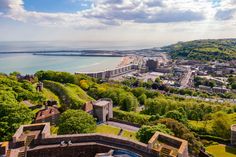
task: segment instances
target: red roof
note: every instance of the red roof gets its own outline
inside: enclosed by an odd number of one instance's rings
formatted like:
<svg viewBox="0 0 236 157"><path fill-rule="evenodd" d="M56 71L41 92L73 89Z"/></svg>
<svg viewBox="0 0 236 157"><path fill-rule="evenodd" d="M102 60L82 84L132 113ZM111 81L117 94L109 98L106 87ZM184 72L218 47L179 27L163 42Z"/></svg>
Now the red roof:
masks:
<svg viewBox="0 0 236 157"><path fill-rule="evenodd" d="M37 113L36 120L36 121L39 120L50 117L52 116L60 113L57 108L53 107L49 107L46 109L41 110Z"/></svg>

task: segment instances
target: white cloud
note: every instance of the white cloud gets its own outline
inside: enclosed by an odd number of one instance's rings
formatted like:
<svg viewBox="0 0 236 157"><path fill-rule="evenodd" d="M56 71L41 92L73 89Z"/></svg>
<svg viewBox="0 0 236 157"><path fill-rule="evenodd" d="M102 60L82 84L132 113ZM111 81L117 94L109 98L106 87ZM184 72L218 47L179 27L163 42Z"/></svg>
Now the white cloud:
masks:
<svg viewBox="0 0 236 157"><path fill-rule="evenodd" d="M77 38L89 40L109 40L113 39L122 40L154 40L173 41L202 38L226 37L235 35L236 29L236 18L234 9L236 8L236 0L222 0L216 5L210 0L70 0L74 3L79 2L92 2L91 8L73 13L47 13L43 12L29 11L24 8L23 0L0 0L0 18L3 17L16 20L26 24L32 24L36 26L47 26L41 28L49 28L51 33L51 28L55 28L55 36L56 40L63 32L62 38L73 38L75 41ZM66 30L71 33L66 34Z"/></svg>
<svg viewBox="0 0 236 157"><path fill-rule="evenodd" d="M32 22L40 24L45 24L53 26L58 25L69 26L69 25L78 27L78 26L91 28L89 27L94 26L99 27L104 27L107 25L120 25L125 22L144 23L167 23L176 22L195 21L199 21L203 20L209 16L209 12L211 9L211 2L208 0L177 0L179 1L171 0L158 0L160 1L152 0L94 0L91 8L86 10L75 13L46 13L30 11L25 10L23 4L23 0L2 0L0 3L0 12L3 12L4 16L10 18L21 21L28 22ZM78 0L72 0L72 2L76 2ZM87 2L91 0L89 0L82 0Z"/></svg>

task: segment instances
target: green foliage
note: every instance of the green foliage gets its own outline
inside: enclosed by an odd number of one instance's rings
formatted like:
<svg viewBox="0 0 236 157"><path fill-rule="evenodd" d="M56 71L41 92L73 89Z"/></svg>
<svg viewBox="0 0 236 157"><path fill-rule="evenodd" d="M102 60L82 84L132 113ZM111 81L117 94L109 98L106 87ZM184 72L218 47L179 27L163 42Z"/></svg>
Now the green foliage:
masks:
<svg viewBox="0 0 236 157"><path fill-rule="evenodd" d="M71 84L66 84L64 85L60 83L51 81L46 81L45 79L44 84L44 86L49 89L57 95L59 96L62 107L62 109L66 110L67 108L72 109L82 109L83 105L88 101L93 99L87 95L81 88L75 85Z"/></svg>
<svg viewBox="0 0 236 157"><path fill-rule="evenodd" d="M71 74L67 72L63 72L47 71L38 71L35 75L37 76L40 81L47 80L48 80L64 83L73 83L75 82L75 78L74 75Z"/></svg>
<svg viewBox="0 0 236 157"><path fill-rule="evenodd" d="M95 132L96 126L96 122L94 118L89 114L81 110L72 110L70 109L61 114L59 121L59 126L58 133L61 134L70 134L87 133L91 133Z"/></svg>
<svg viewBox="0 0 236 157"><path fill-rule="evenodd" d="M164 47L162 48L166 51L170 52L171 56L174 58L183 58L197 60L204 60L208 61L219 60L231 60L236 59L236 40L234 39L221 39L217 40L198 40L186 42L180 42L176 44Z"/></svg>
<svg viewBox="0 0 236 157"><path fill-rule="evenodd" d="M230 76L228 79L229 85L230 85L232 89L236 89L236 76Z"/></svg>
<svg viewBox="0 0 236 157"><path fill-rule="evenodd" d="M145 108L142 112L142 113L150 115L154 115L158 114L162 116L166 114L168 112L179 108L183 108L181 109L182 114L186 115L187 119L192 120L202 120L205 114L214 113L218 111L223 110L231 109L233 108L232 106L227 104L225 105L208 102L206 102L190 99L179 99L172 97L157 97L159 98L151 99L147 99L145 104Z"/></svg>
<svg viewBox="0 0 236 157"><path fill-rule="evenodd" d="M60 72L52 71L48 70L50 71L39 71L35 74L38 78L40 81L47 80L63 83L68 83L84 86L81 88L90 88L86 86L89 85L89 86L95 82L97 81L93 78L89 77L90 76L80 74L76 75L66 72ZM85 80L85 82L81 81L84 80ZM86 83L87 85L83 84Z"/></svg>
<svg viewBox="0 0 236 157"><path fill-rule="evenodd" d="M140 104L144 105L146 101L147 97L145 94L143 94L139 96L138 99Z"/></svg>
<svg viewBox="0 0 236 157"><path fill-rule="evenodd" d="M200 85L208 86L212 88L216 86L216 81L207 79L205 78L199 77L195 77L194 80L194 85L197 87Z"/></svg>
<svg viewBox="0 0 236 157"><path fill-rule="evenodd" d="M26 81L19 82L15 77L8 76L4 75L0 75L0 103L8 103L8 104L20 102L24 100L29 100L35 103L40 103L45 99L42 93L36 91L36 90L32 84L30 82Z"/></svg>
<svg viewBox="0 0 236 157"><path fill-rule="evenodd" d="M94 86L93 87L89 89L88 94L94 98L96 99L103 98L108 98L112 99L114 106L119 106L122 110L129 111L135 111L138 105L138 101L136 97L130 92L128 92L121 87L123 86L117 85L105 84L102 84Z"/></svg>
<svg viewBox="0 0 236 157"><path fill-rule="evenodd" d="M221 115L221 117L218 113L218 116L214 118L212 127L212 131L213 131L215 135L223 138L228 139L230 138L230 125L229 120L225 114Z"/></svg>
<svg viewBox="0 0 236 157"><path fill-rule="evenodd" d="M129 94L130 95L124 95L120 96L120 109L126 111L135 111L138 105L138 102L136 98Z"/></svg>
<svg viewBox="0 0 236 157"><path fill-rule="evenodd" d="M158 120L161 118L163 118L158 114L154 115L152 115L149 119L150 122Z"/></svg>
<svg viewBox="0 0 236 157"><path fill-rule="evenodd" d="M216 136L208 135L199 135L200 138L203 139L210 141L213 141L221 143L230 143L230 140L228 139L221 138Z"/></svg>
<svg viewBox="0 0 236 157"><path fill-rule="evenodd" d="M152 126L148 126L144 125L140 128L136 135L137 139L142 142L144 143L148 143L148 142L151 138L157 131L167 134L173 135L172 131L169 129L163 124L159 124Z"/></svg>
<svg viewBox="0 0 236 157"><path fill-rule="evenodd" d="M187 120L186 115L185 115L177 110L174 110L167 112L165 115L166 118L171 118L177 120L177 121L185 123Z"/></svg>
<svg viewBox="0 0 236 157"><path fill-rule="evenodd" d="M141 114L134 112L128 112L122 111L118 109L114 108L113 110L113 114L114 118L120 120L128 122L139 125L143 125L147 123L151 116Z"/></svg>
<svg viewBox="0 0 236 157"><path fill-rule="evenodd" d="M14 104L6 104L0 103L0 141L10 140L12 136L13 135L20 125L32 123L31 122L34 115L31 111L30 109L23 105Z"/></svg>

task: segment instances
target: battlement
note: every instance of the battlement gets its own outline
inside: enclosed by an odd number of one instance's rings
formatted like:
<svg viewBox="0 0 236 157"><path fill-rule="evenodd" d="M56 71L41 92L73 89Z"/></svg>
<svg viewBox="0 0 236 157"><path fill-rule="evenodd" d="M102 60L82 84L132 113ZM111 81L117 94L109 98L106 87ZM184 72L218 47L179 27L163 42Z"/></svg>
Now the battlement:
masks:
<svg viewBox="0 0 236 157"><path fill-rule="evenodd" d="M61 135L54 136L50 135L50 127L49 123L40 123L36 124L28 125L23 125L18 129L13 137L12 145L9 150L9 157L14 157L20 154L25 154L29 157L51 157L49 156L62 157L66 156L69 157L80 156L93 157L99 154L103 154L112 150L119 154L126 153L137 154L137 156L150 157L159 157L163 155L168 155L171 157L188 157L188 142L184 140L168 135L158 132L151 138L148 144L143 143L118 136L113 135L99 134L95 133L89 134L83 134Z"/></svg>

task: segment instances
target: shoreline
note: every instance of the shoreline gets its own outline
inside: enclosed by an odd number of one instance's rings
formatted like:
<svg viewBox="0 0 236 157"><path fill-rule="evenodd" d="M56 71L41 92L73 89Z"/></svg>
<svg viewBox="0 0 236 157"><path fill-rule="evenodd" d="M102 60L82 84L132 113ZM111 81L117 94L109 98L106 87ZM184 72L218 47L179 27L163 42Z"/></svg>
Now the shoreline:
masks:
<svg viewBox="0 0 236 157"><path fill-rule="evenodd" d="M123 56L120 61L120 62L117 67L120 67L128 65L133 63L134 61L134 56Z"/></svg>

